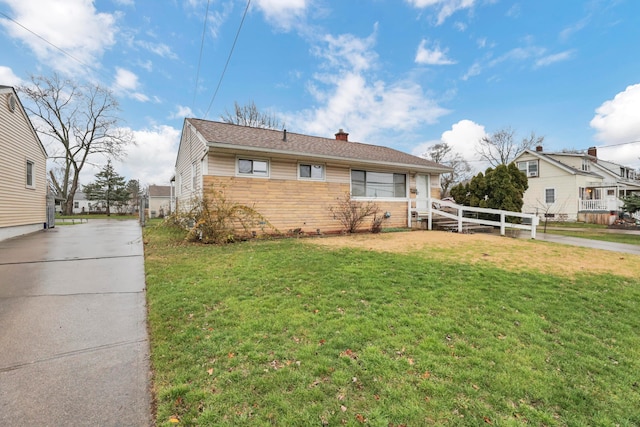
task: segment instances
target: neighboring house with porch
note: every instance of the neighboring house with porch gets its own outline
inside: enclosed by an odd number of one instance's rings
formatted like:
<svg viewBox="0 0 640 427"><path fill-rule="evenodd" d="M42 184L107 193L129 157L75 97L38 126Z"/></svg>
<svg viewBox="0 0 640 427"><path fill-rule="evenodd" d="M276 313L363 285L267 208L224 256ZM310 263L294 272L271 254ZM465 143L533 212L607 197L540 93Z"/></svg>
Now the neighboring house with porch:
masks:
<svg viewBox="0 0 640 427"><path fill-rule="evenodd" d="M175 167L174 195L178 211L185 209L194 198L202 195L204 189L212 185L223 189L226 196L234 201L251 206L280 231L298 230L308 233L327 233L340 231L343 227L330 209L349 193L354 201L374 201L387 217L382 227L412 227L412 211L426 211L429 197L440 197L440 174L449 172L451 168L391 148L348 141L348 133L341 130L332 139L282 131L256 128L190 118L185 120ZM369 228L370 220L362 228Z"/></svg>
<svg viewBox="0 0 640 427"><path fill-rule="evenodd" d="M46 164L47 154L16 92L12 87L0 85L0 240L9 238L41 230L47 227L47 191Z"/></svg>
<svg viewBox="0 0 640 427"><path fill-rule="evenodd" d="M534 150L526 150L514 160L520 170L527 174L529 186L524 195L523 213L537 213L540 218L552 220L581 221L590 223L611 224L617 217L624 203L619 198L636 193L640 195L640 178L632 168L597 158L597 149L591 146L586 153L547 153L539 146Z"/></svg>
<svg viewBox="0 0 640 427"><path fill-rule="evenodd" d="M171 213L171 186L149 185L148 190L149 212L150 218L162 218Z"/></svg>

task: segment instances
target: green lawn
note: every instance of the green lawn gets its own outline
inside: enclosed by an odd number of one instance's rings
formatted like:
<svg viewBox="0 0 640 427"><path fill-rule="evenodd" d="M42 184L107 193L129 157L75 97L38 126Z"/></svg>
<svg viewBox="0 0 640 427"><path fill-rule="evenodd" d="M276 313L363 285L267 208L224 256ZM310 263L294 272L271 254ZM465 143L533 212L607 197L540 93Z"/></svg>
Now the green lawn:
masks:
<svg viewBox="0 0 640 427"><path fill-rule="evenodd" d="M157 425L395 426L443 425L448 426L639 426L640 416L640 280L608 275L555 276L536 272L510 272L488 265L434 261L428 253L398 254L352 249L334 249L310 245L303 239L246 242L222 247L182 244L180 233L154 224L144 230L151 349L157 407Z"/></svg>

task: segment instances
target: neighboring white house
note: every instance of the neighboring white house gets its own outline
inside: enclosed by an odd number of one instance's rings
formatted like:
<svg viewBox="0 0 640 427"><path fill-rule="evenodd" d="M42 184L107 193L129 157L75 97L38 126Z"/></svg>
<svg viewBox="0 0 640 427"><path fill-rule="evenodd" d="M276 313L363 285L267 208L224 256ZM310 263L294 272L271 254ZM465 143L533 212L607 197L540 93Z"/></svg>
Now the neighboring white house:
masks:
<svg viewBox="0 0 640 427"><path fill-rule="evenodd" d="M47 227L47 193L46 164L47 154L33 127L31 122L15 91L12 87L0 86L0 240L6 239L40 230Z"/></svg>
<svg viewBox="0 0 640 427"><path fill-rule="evenodd" d="M149 205L149 212L150 218L163 217L171 213L171 186L149 185L148 189Z"/></svg>
<svg viewBox="0 0 640 427"><path fill-rule="evenodd" d="M520 170L527 174L529 186L524 195L523 213L537 213L539 217L553 220L582 221L592 223L610 224L615 220L622 207L621 197L636 193L640 194L640 178L633 168L598 159L596 147L592 147L585 153L546 153L539 145L535 151L527 150L519 155L514 161Z"/></svg>

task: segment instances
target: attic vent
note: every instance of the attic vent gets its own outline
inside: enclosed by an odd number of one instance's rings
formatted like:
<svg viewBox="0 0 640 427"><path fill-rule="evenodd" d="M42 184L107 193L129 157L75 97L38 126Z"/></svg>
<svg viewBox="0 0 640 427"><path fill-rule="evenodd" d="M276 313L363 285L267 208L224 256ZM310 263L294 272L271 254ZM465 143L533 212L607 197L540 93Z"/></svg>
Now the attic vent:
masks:
<svg viewBox="0 0 640 427"><path fill-rule="evenodd" d="M13 113L15 111L17 102L15 97L13 94L9 94L7 101L9 110Z"/></svg>

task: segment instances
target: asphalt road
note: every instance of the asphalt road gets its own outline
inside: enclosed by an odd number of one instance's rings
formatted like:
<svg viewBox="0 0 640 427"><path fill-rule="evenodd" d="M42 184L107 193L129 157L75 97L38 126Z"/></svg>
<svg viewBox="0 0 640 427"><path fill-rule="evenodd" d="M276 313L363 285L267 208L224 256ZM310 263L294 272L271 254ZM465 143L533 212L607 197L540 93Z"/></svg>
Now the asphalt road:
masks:
<svg viewBox="0 0 640 427"><path fill-rule="evenodd" d="M151 426L149 347L146 324L144 261L141 229L136 221L91 220L86 224L59 226L54 229L0 242L0 419L0 424L11 426Z"/></svg>

